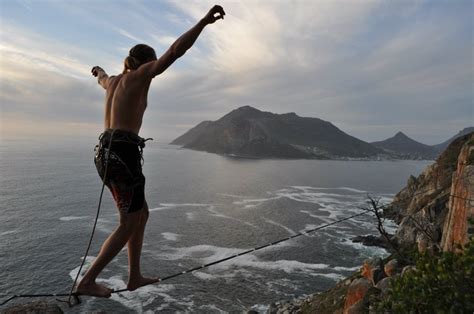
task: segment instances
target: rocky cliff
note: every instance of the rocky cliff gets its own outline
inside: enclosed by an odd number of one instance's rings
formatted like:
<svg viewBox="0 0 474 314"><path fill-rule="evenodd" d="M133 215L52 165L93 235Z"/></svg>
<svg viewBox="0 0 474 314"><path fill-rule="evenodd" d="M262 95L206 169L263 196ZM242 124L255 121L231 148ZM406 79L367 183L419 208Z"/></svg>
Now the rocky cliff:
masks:
<svg viewBox="0 0 474 314"><path fill-rule="evenodd" d="M457 168L453 175L448 204L448 213L444 223L441 244L441 248L445 251L450 251L454 250L457 244L463 244L467 242L469 237L474 235L474 229L469 224L469 220L474 219L474 136L470 136L470 140L462 146L458 159Z"/></svg>
<svg viewBox="0 0 474 314"><path fill-rule="evenodd" d="M464 198L470 199L474 197L472 189L473 177L468 175L472 172L472 158L470 154L474 145L474 132L455 139L438 158L435 163L429 166L417 177L410 176L407 185L395 197L389 209L385 213L399 224L396 236L397 241L404 245L416 244L422 247L429 248L440 247L442 239L446 233L451 232L457 228L447 227L451 225L460 226L460 222L455 223L454 217L458 217L460 212L466 213L472 212L472 203ZM452 222L445 226L446 218L450 212L448 220ZM467 214L464 223L467 227Z"/></svg>
<svg viewBox="0 0 474 314"><path fill-rule="evenodd" d="M457 244L465 245L474 235L473 224L468 221L474 217L474 132L455 139L438 158L435 163L426 168L418 177L410 177L406 186L397 194L389 208L384 213L400 224L395 237L402 247L416 247L419 251L428 252L427 258L413 265L402 264L391 256L386 260L375 258L365 261L360 270L352 276L341 281L330 290L307 297L287 302L279 302L270 306L270 314L295 313L358 313L377 312L376 307L393 292L393 283L400 286L397 297L404 293L403 298L413 300L418 304L419 298L428 298L439 300L444 307L451 308L450 312L471 312L474 307L472 266L473 250L466 249L468 253L449 255L451 251L456 251ZM417 296L403 290L415 284L414 291L422 288L422 294ZM451 304L438 296L448 294L457 301ZM448 251L444 260L438 250ZM399 304L406 310L407 306ZM426 308L432 308L429 303ZM459 262L464 259L464 263Z"/></svg>

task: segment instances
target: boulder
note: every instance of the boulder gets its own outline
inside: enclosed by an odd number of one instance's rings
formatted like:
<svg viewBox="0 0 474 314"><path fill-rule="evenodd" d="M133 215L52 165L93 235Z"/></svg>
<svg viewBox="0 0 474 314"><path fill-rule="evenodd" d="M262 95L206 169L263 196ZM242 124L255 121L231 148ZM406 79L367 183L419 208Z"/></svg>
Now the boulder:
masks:
<svg viewBox="0 0 474 314"><path fill-rule="evenodd" d="M387 243L387 240L381 236L367 235L363 236L357 236L351 239L353 243L361 243L366 246L374 246L381 247L387 249L391 249L391 247L389 243Z"/></svg>
<svg viewBox="0 0 474 314"><path fill-rule="evenodd" d="M346 296L346 300L344 306L344 314L345 314L349 313L349 309L355 304L363 299L368 290L372 287L372 285L368 279L364 278L360 278L354 280L349 287Z"/></svg>
<svg viewBox="0 0 474 314"><path fill-rule="evenodd" d="M359 314L364 313L365 306L364 301L362 298L361 300L360 300L351 306L346 310L345 309L344 314Z"/></svg>
<svg viewBox="0 0 474 314"><path fill-rule="evenodd" d="M401 276L405 276L408 273L412 272L416 270L416 267L412 265L407 265L409 266L406 266L402 269Z"/></svg>
<svg viewBox="0 0 474 314"><path fill-rule="evenodd" d="M384 278L377 283L376 288L378 288L380 290L382 295L385 295L389 289L390 283L393 279L391 277L388 277Z"/></svg>
<svg viewBox="0 0 474 314"><path fill-rule="evenodd" d="M384 271L387 276L391 277L395 275L399 270L399 266L398 261L397 259L393 259L389 261L384 265Z"/></svg>
<svg viewBox="0 0 474 314"><path fill-rule="evenodd" d="M375 258L368 260L364 261L364 263L362 267L362 276L369 280L373 285L376 285L378 281L379 281L386 276L383 269L384 267L381 258Z"/></svg>

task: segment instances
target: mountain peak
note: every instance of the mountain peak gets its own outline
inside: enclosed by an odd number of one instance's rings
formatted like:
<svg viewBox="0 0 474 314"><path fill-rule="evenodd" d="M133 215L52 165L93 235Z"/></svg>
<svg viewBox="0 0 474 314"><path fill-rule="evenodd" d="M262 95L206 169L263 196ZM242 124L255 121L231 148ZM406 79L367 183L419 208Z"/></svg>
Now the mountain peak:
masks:
<svg viewBox="0 0 474 314"><path fill-rule="evenodd" d="M396 133L394 137L394 138L398 138L402 139L402 138L404 139L409 138L407 135L400 131Z"/></svg>
<svg viewBox="0 0 474 314"><path fill-rule="evenodd" d="M261 111L251 106L248 105L242 106L234 110L237 111L254 112L261 112Z"/></svg>
<svg viewBox="0 0 474 314"><path fill-rule="evenodd" d="M294 112L290 112L288 113L282 114L282 116L289 117L300 117Z"/></svg>
<svg viewBox="0 0 474 314"><path fill-rule="evenodd" d="M261 111L251 106L246 105L233 110L221 118L219 121L223 121L239 119L255 119L265 115L270 114L269 113Z"/></svg>
<svg viewBox="0 0 474 314"><path fill-rule="evenodd" d="M416 141L412 139L405 134L403 132L399 131L392 137L382 141L374 142L372 144L378 147L386 150L390 152L394 152L400 154L406 158L413 159L432 159L436 157L436 152L432 147Z"/></svg>

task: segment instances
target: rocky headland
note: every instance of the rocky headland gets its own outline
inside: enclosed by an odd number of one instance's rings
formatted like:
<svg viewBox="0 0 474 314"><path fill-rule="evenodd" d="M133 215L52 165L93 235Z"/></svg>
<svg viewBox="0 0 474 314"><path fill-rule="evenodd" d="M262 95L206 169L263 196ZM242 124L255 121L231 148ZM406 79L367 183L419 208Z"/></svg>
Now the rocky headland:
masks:
<svg viewBox="0 0 474 314"><path fill-rule="evenodd" d="M393 251L387 259L375 258L365 261L358 272L338 283L330 290L302 298L274 303L269 307L269 313L376 313L378 305L391 295L403 293L402 285L416 285L434 278L426 291L420 288L420 296L414 295L405 296L421 306L428 306L416 298L436 298L436 293L443 295L437 298L442 302L444 297L443 290L455 296L455 301L444 301L455 312L472 312L474 308L474 248L474 164L474 133L469 133L454 140L432 165L428 166L418 177L410 176L406 186L396 196L388 208L384 211L384 215L396 221L399 226L393 239L394 243L403 253ZM441 281L450 279L457 280L460 286L443 287ZM393 309L407 309L406 304L398 304L391 299L389 305ZM416 312L414 305L408 305L409 310ZM461 272L462 278L456 278L456 271ZM411 260L413 256L419 256L419 261ZM447 267L448 263L452 268Z"/></svg>

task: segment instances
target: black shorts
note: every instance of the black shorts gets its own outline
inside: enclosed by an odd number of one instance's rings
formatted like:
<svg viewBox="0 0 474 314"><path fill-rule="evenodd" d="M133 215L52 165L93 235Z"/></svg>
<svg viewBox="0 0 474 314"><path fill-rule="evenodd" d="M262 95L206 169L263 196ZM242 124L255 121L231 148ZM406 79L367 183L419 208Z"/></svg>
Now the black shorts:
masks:
<svg viewBox="0 0 474 314"><path fill-rule="evenodd" d="M145 185L145 178L142 172L142 150L145 145L146 140L131 132L117 129L114 131L108 128L99 138L99 143L95 148L95 153L94 162L100 177L105 183L111 192L118 208L123 213L130 213L138 211L144 208L145 197L144 193ZM108 149L110 143L110 152Z"/></svg>

